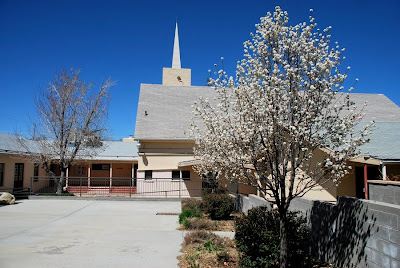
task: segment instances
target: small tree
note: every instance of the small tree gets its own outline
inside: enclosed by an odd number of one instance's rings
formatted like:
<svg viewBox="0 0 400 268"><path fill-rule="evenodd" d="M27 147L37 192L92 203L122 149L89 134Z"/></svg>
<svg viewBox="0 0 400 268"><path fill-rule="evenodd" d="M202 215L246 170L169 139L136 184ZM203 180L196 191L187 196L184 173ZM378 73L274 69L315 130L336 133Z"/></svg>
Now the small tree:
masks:
<svg viewBox="0 0 400 268"><path fill-rule="evenodd" d="M339 69L343 50L336 44L334 48L329 47L330 40L329 27L320 32L311 15L309 22L289 27L287 13L276 6L275 12L262 18L251 40L244 43L244 59L237 63L236 79L227 76L223 69L214 73L218 76L210 82L215 88L216 96L214 100L202 99L195 105L191 134L196 142L195 154L202 162L196 168L199 173L212 170L234 181L251 185L257 188L266 199L276 204L280 219L280 267L287 267L287 214L290 203L296 196L302 196L314 187L325 183L336 184L349 170L348 160L359 153L357 147L366 142L369 126L356 131L355 127L362 118L362 108L357 110L342 86L347 75Z"/></svg>
<svg viewBox="0 0 400 268"><path fill-rule="evenodd" d="M37 115L33 121L32 139L36 141L37 149L41 164L48 174L52 176L56 183L57 189L57 194L62 193L62 183L66 175L66 171L79 156L86 155L94 155L101 144L101 140L107 132L106 122L108 115L109 89L114 83L109 79L100 86L97 92L93 92L93 84L82 81L79 76L79 71L75 70L68 71L63 70L58 74L56 74L53 80L49 82L48 86L41 90L35 101ZM60 169L60 178L56 176L50 165L55 164Z"/></svg>

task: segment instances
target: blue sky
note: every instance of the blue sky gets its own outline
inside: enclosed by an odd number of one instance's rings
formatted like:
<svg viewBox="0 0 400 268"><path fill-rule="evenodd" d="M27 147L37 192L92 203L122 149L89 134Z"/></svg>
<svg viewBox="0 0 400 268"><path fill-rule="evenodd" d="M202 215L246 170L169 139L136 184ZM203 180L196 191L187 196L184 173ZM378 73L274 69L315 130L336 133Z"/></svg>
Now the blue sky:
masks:
<svg viewBox="0 0 400 268"><path fill-rule="evenodd" d="M236 63L243 55L243 42L249 38L260 18L278 5L289 12L290 24L307 21L310 7L314 10L313 14L321 28L332 26L332 39L347 49L345 65L351 65L348 82L352 84L355 78L360 78L355 93L383 93L400 106L400 86L398 80L400 69L399 35L400 21L400 1L392 0L373 1L369 0L303 1L292 0L236 1L56 1L40 1L0 0L0 89L1 93L0 118L0 132L14 133L16 129L26 136L29 123L28 116L34 114L33 97L40 87L44 87L60 68L81 68L81 77L85 80L99 83L111 76L118 84L112 88L109 115L109 123L112 139L120 139L134 133L135 122L140 83L161 84L162 68L171 66L175 20L178 18L182 67L192 69L192 85L205 85L209 70L224 57L226 70L233 75Z"/></svg>

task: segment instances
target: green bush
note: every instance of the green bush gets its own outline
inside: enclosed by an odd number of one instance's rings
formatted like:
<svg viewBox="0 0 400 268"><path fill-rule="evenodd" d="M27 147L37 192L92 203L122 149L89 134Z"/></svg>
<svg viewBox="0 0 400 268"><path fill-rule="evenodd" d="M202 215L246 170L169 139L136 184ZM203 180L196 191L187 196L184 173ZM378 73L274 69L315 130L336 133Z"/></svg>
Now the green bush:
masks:
<svg viewBox="0 0 400 268"><path fill-rule="evenodd" d="M216 220L220 220L229 219L230 214L234 211L234 198L230 196L231 195L225 193L221 194L211 193L212 194L207 194L203 195L203 208L205 212L209 214L211 219Z"/></svg>
<svg viewBox="0 0 400 268"><path fill-rule="evenodd" d="M189 220L188 219L196 217L196 218L200 218L202 215L202 214L196 211L193 211L189 209L185 210L183 210L183 211L179 216L179 223L185 225L185 222Z"/></svg>
<svg viewBox="0 0 400 268"><path fill-rule="evenodd" d="M248 215L236 219L235 224L235 237L238 249L240 253L240 265L243 267L279 267L280 243L280 225L278 212L274 211L270 211L264 207L257 207L248 211ZM296 212L289 212L287 216L288 222L288 261L289 267L309 267L311 264L310 247L310 233L305 218L301 216Z"/></svg>

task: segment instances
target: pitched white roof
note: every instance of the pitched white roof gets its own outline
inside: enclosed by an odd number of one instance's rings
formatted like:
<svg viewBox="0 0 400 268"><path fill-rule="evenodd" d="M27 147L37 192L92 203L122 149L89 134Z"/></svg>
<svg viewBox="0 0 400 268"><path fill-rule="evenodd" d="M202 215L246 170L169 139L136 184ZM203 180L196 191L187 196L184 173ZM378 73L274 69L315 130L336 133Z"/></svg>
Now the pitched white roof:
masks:
<svg viewBox="0 0 400 268"><path fill-rule="evenodd" d="M39 153L38 148L36 142L32 140L29 140L17 135L13 135L5 133L0 132L0 153L15 154L35 153ZM22 139L23 141L22 143L18 141L18 140Z"/></svg>
<svg viewBox="0 0 400 268"><path fill-rule="evenodd" d="M137 142L108 141L103 141L102 146L95 150L94 154L92 150L87 150L83 149L77 158L81 159L90 160L97 160L120 161L136 161L138 158ZM38 144L35 141L26 139L16 135L12 135L0 132L0 154L36 154L40 153ZM18 139L23 139L26 147L22 146Z"/></svg>
<svg viewBox="0 0 400 268"><path fill-rule="evenodd" d="M400 122L376 122L376 128L372 130L372 134L369 136L371 140L367 143L360 147L362 155L371 157L377 159L389 161L392 160L400 161Z"/></svg>
<svg viewBox="0 0 400 268"><path fill-rule="evenodd" d="M194 102L198 101L200 96L211 100L215 97L215 92L213 88L204 86L171 86L148 84L141 84L140 93L136 121L135 133L134 138L139 139L172 140L177 139L188 139L184 130L190 127L192 112ZM364 110L365 114L363 121L369 122L374 119L377 122L400 122L400 108L383 94L373 94L351 93L350 97L358 108L362 107L367 100L368 104Z"/></svg>

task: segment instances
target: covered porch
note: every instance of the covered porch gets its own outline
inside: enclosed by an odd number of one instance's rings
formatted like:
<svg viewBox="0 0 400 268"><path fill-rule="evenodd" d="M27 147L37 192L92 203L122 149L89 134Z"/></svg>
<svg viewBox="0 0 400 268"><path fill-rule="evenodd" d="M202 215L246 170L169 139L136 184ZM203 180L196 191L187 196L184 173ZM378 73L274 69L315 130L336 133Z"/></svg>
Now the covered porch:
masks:
<svg viewBox="0 0 400 268"><path fill-rule="evenodd" d="M132 194L136 193L137 180L136 182L137 174L137 162L115 162L97 161L95 162L78 164L73 166L67 170L65 185L64 189L67 192L75 194L99 194L103 195L110 194Z"/></svg>

